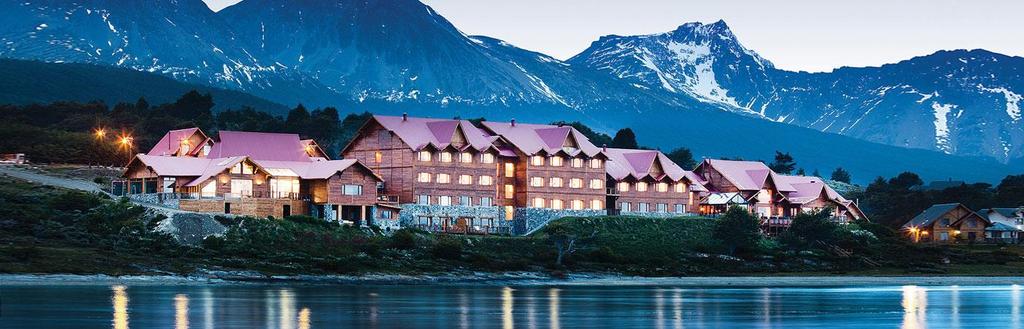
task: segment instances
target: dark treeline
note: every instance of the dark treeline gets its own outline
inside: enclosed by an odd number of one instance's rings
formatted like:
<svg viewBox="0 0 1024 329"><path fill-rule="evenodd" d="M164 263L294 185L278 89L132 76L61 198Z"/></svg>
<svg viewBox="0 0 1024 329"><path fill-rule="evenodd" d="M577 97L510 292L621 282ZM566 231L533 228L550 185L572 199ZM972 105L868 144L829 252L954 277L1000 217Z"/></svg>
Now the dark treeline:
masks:
<svg viewBox="0 0 1024 329"><path fill-rule="evenodd" d="M73 102L61 102L20 106L0 105L0 117L4 118L0 125L0 153L26 153L31 161L43 163L67 163L121 165L135 152L144 152L169 130L198 126L213 137L220 130L235 130L297 133L303 138L314 138L329 154L336 155L353 134L369 117L370 113L350 114L341 120L337 109L330 107L310 111L300 104L283 118L248 107L228 110L218 113L213 113L214 101L210 95L191 91L172 103L151 106L143 97L134 103L118 103L111 108L100 102L81 103ZM128 149L117 142L121 136L131 136L132 148ZM96 129L105 129L105 136L95 135Z"/></svg>
<svg viewBox="0 0 1024 329"><path fill-rule="evenodd" d="M879 177L869 184L864 191L851 194L847 197L859 199L862 210L866 212L872 221L897 229L910 219L933 204L950 203L961 203L975 211L986 208L1013 208L1024 206L1024 175L1011 175L1006 177L996 186L986 183L967 183L938 190L924 189L924 183L918 175L910 172L906 172L889 179Z"/></svg>

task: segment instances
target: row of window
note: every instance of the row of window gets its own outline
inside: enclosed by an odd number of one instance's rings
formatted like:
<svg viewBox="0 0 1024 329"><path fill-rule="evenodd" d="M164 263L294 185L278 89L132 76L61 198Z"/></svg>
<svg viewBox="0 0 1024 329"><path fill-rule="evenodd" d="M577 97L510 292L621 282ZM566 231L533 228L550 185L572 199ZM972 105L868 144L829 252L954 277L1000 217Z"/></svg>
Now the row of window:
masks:
<svg viewBox="0 0 1024 329"><path fill-rule="evenodd" d="M554 167L560 167L564 165L564 158L560 156L553 156L545 158L544 156L536 155L530 157L530 164L533 166L545 166L545 159L547 159L547 165ZM584 159L580 158L570 158L570 166L574 168L580 168L584 167ZM589 159L589 167L593 169L601 169L603 165L603 161L600 159Z"/></svg>
<svg viewBox="0 0 1024 329"><path fill-rule="evenodd" d="M623 212L639 212L644 213L652 211L650 203L646 203L640 202L636 203L636 209L632 208L633 203L627 202L621 202L619 210ZM665 213L669 212L668 204L663 203L654 204L654 212L658 212ZM677 213L686 213L686 204L674 204L674 207L672 208L672 212Z"/></svg>
<svg viewBox="0 0 1024 329"><path fill-rule="evenodd" d="M429 205L434 204L444 206L449 206L453 205L456 198L452 196L440 196L432 197L429 195L417 195L417 204L422 205ZM473 203L473 198L469 196L457 196L458 205L467 206L472 206L474 205L488 207L494 205L492 197L479 197L476 204Z"/></svg>
<svg viewBox="0 0 1024 329"><path fill-rule="evenodd" d="M631 184L637 192L644 192L648 191L649 185L653 185L656 192L668 192L670 189L670 184L662 182L651 184L644 182L637 182L633 184L626 182L620 182L617 186L618 192L626 192L630 191ZM671 184L674 191L678 193L686 193L687 188L685 183L675 183Z"/></svg>
<svg viewBox="0 0 1024 329"><path fill-rule="evenodd" d="M587 205L584 200L570 200L567 208L563 200L559 199L553 199L547 200L543 198L533 198L530 202L529 206L535 208L547 208L559 210L564 209L581 210L586 209ZM589 209L598 210L604 209L604 202L600 200L590 200L589 205Z"/></svg>
<svg viewBox="0 0 1024 329"><path fill-rule="evenodd" d="M463 163L472 163L474 158L473 154L469 152L460 152L456 157L455 153L444 151L437 154L439 161L443 163L450 163L455 161ZM434 153L427 151L421 151L417 153L417 159L422 162L428 162L433 161ZM495 155L491 153L483 153L479 155L479 162L487 164L494 163L495 161ZM380 155L374 155L378 162L380 162Z"/></svg>
<svg viewBox="0 0 1024 329"><path fill-rule="evenodd" d="M429 173L422 172L417 175L417 182L424 183L430 183L432 180L437 183L447 184L452 182L452 177L450 174L440 173L433 175ZM494 185L494 177L487 175L481 175L476 179L476 184L485 186ZM471 175L459 175L457 178L457 183L461 185L470 185L474 184L474 177Z"/></svg>
<svg viewBox="0 0 1024 329"><path fill-rule="evenodd" d="M550 187L564 187L564 182L563 178L557 177L552 177L547 180L547 185ZM541 177L531 177L529 182L531 187L541 187L545 186L545 179ZM603 189L605 185L604 181L599 179L592 179L589 183L588 187L592 189ZM571 178L569 181L569 187L577 189L583 188L583 179L577 178Z"/></svg>

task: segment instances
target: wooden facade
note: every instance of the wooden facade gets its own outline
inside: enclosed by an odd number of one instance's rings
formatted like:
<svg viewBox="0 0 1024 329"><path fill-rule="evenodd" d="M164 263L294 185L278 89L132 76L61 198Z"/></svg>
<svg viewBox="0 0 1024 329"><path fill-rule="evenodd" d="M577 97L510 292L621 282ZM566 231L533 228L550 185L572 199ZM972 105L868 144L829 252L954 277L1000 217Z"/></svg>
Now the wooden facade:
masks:
<svg viewBox="0 0 1024 329"><path fill-rule="evenodd" d="M916 216L903 226L903 230L913 242L922 243L948 244L962 242L984 242L986 237L985 230L991 223L987 219L961 204L943 204L935 205Z"/></svg>

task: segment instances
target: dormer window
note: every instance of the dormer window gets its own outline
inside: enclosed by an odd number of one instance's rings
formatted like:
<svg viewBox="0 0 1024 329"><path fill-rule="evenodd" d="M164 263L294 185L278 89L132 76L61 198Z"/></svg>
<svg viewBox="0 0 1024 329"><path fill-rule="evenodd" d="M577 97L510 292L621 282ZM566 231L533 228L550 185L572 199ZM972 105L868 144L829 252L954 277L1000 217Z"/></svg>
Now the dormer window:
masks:
<svg viewBox="0 0 1024 329"><path fill-rule="evenodd" d="M599 169L602 167L603 163L604 162L600 159L592 159L589 161L590 167L590 168L595 169Z"/></svg>
<svg viewBox="0 0 1024 329"><path fill-rule="evenodd" d="M432 154L428 151L422 151L418 152L418 160L422 162L430 162L432 157Z"/></svg>
<svg viewBox="0 0 1024 329"><path fill-rule="evenodd" d="M494 163L495 157L493 154L489 153L485 153L481 155L481 162L487 164Z"/></svg>
<svg viewBox="0 0 1024 329"><path fill-rule="evenodd" d="M531 165L536 166L543 166L544 162L544 158L541 156L537 155L531 157Z"/></svg>
<svg viewBox="0 0 1024 329"><path fill-rule="evenodd" d="M559 156L554 156L550 158L550 165L554 167L559 167L563 165L563 158Z"/></svg>
<svg viewBox="0 0 1024 329"><path fill-rule="evenodd" d="M204 157L209 155L209 154L211 150L211 146L208 144L207 144L203 146L202 150L202 154Z"/></svg>
<svg viewBox="0 0 1024 329"><path fill-rule="evenodd" d="M473 157L471 153L467 152L464 152L460 153L460 162L465 163L471 163Z"/></svg>
<svg viewBox="0 0 1024 329"><path fill-rule="evenodd" d="M571 167L576 168L582 168L583 166L584 160L581 158L572 158L571 161Z"/></svg>
<svg viewBox="0 0 1024 329"><path fill-rule="evenodd" d="M448 163L452 162L452 153L450 152L441 152L440 155L440 161L444 163Z"/></svg>

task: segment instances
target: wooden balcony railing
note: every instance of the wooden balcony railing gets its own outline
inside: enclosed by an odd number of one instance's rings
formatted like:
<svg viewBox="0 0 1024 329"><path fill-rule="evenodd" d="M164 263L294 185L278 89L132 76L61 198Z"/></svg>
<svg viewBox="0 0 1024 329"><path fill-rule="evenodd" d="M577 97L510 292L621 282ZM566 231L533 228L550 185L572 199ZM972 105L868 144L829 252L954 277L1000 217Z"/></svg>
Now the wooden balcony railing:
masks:
<svg viewBox="0 0 1024 329"><path fill-rule="evenodd" d="M400 200L398 195L378 195L377 200L379 203L392 204L399 204Z"/></svg>

